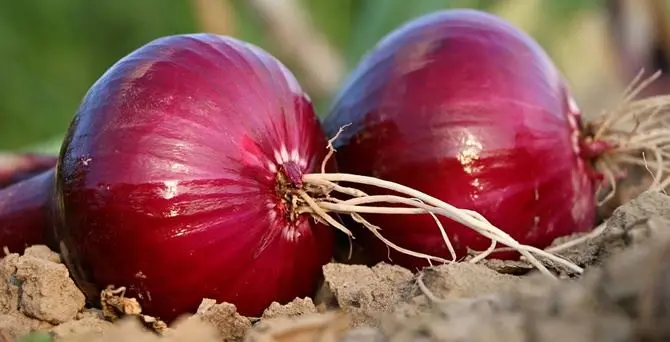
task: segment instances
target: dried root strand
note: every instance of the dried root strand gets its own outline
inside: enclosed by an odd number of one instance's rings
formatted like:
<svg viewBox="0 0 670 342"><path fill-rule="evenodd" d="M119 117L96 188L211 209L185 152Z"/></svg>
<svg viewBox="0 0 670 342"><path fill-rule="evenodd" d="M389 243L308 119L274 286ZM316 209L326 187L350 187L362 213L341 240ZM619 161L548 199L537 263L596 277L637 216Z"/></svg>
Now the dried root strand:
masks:
<svg viewBox="0 0 670 342"><path fill-rule="evenodd" d="M491 246L476 258L476 262L484 259L494 251L497 243L503 244L512 248L520 253L526 260L543 273L555 277L538 258L548 259L567 268L576 273L583 273L582 268L567 260L537 248L520 244L505 232L491 224L480 214L470 210L456 208L440 200L416 190L399 184L370 177L340 173L304 174L304 182L324 191L335 191L355 197L347 200L312 200L323 212L331 212L351 215L353 219L363 225L390 248L405 254L443 263L455 261L455 252L446 232L440 223L438 226L452 257L451 261L445 259L408 250L394 244L382 235L379 227L373 225L363 218L360 214L428 214L444 216L465 226L492 240ZM399 193L410 197L405 197L394 195L366 195L351 188L338 185L335 182L340 182L379 187ZM401 204L405 207L370 206L365 204Z"/></svg>
<svg viewBox="0 0 670 342"><path fill-rule="evenodd" d="M346 234L349 237L353 238L352 232L339 222L331 216L324 210L303 190L299 190L298 194L313 211L317 216L317 217L322 219L330 225Z"/></svg>
<svg viewBox="0 0 670 342"><path fill-rule="evenodd" d="M607 143L614 147L602 156L595 166L605 175L608 190L602 197L599 204L606 202L612 198L616 190L617 174L624 174L627 167L634 166L644 166L652 176L653 182L648 189L655 190L663 190L670 186L670 112L670 95L660 95L636 100L641 91L660 77L660 70L647 78L643 78L644 71L640 71L624 92L622 101L617 107L610 111L605 111L597 122L591 123L594 128L593 140Z"/></svg>
<svg viewBox="0 0 670 342"><path fill-rule="evenodd" d="M450 263L450 261L442 258L422 253L412 251L399 246L387 239L379 233L380 227L372 224L366 220L359 214L355 213L351 213L351 217L357 222L361 224L371 231L374 236L380 240L390 248L404 254L409 255L414 257L426 259L431 266L433 261L441 263Z"/></svg>
<svg viewBox="0 0 670 342"><path fill-rule="evenodd" d="M425 283L423 279L425 274L426 273L422 272L420 273L419 273L416 279L417 284L421 292L429 299L431 303L436 304L449 302L447 300L437 297L428 287Z"/></svg>
<svg viewBox="0 0 670 342"><path fill-rule="evenodd" d="M328 151L322 162L321 169L321 173L326 173L326 167L328 162L332 157L336 151L333 144L335 140L337 140L347 127L351 125L351 123L348 123L348 124L341 126L333 137L328 140L327 145L327 149Z"/></svg>
<svg viewBox="0 0 670 342"><path fill-rule="evenodd" d="M594 229L587 234L578 237L570 240L558 245L544 249L548 252L553 253L558 253L570 249L579 245L588 243L588 242L593 240L605 233L607 226L604 222Z"/></svg>

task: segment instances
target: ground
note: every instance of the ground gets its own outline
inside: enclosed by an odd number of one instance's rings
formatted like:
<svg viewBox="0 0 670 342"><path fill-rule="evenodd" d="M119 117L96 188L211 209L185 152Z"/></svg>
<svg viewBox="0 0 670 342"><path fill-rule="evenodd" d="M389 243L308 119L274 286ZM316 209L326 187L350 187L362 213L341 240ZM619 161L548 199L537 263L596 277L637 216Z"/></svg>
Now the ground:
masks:
<svg viewBox="0 0 670 342"><path fill-rule="evenodd" d="M106 292L104 310L86 308L83 294L78 290L57 254L42 246L31 246L22 255L8 254L0 262L0 341L13 341L20 337L27 341L202 341L256 341L260 342L319 341L375 342L394 341L526 342L601 341L658 341L670 339L670 326L661 322L670 322L670 229L670 197L658 192L647 192L615 210L611 218L585 242L558 252L586 269L582 276L550 264L549 268L561 276L556 280L540 274L523 262L505 262L494 260L476 264L467 262L437 266L416 274L397 266L382 264L371 267L333 263L324 266L325 283L315 298L298 298L284 306L274 302L259 320L240 316L233 305L204 299L197 313L179 320L169 327L148 317L132 315L140 310L133 300L121 297L121 291ZM574 236L555 241L557 245L580 236Z"/></svg>

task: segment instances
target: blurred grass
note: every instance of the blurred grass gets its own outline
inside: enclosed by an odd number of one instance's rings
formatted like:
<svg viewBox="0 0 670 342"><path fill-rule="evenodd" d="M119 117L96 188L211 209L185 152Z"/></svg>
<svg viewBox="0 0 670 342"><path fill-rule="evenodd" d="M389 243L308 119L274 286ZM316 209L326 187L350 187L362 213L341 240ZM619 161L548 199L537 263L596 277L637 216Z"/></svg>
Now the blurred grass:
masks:
<svg viewBox="0 0 670 342"><path fill-rule="evenodd" d="M0 1L0 74L3 80L0 85L0 149L20 148L47 140L64 132L82 97L90 85L116 60L145 42L163 35L193 30L194 25L188 2L180 1L147 0L137 1L126 0L112 1L60 1L37 0L24 2Z"/></svg>
<svg viewBox="0 0 670 342"><path fill-rule="evenodd" d="M164 35L199 31L199 26L193 4L187 0L141 0L94 1L76 0L63 1L34 0L30 1L0 1L0 75L4 81L0 83L0 149L26 149L53 152L57 151L62 136L88 87L115 61L148 41ZM504 4L530 0L416 0L300 0L309 11L314 22L341 54L350 70L357 62L382 36L409 19L431 11L452 7L468 7L494 11L502 10ZM553 42L565 36L565 27L576 12L599 7L603 0L573 0L547 1L539 0L542 4L531 17L525 16L522 21L530 24L526 27L552 54ZM259 17L251 9L245 0L233 0L234 33L237 37L255 43L274 53L278 42L273 42ZM319 112L323 113L329 103L328 95L315 98ZM294 71L298 69L293 61L285 60L286 64ZM305 76L296 71L298 78Z"/></svg>

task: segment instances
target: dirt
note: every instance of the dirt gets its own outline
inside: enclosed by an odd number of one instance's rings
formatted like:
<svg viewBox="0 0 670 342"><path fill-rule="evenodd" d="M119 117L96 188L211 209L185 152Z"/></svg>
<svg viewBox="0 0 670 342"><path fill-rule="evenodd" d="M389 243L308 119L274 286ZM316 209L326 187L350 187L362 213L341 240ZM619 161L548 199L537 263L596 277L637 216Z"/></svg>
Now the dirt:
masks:
<svg viewBox="0 0 670 342"><path fill-rule="evenodd" d="M104 293L105 303L100 310L85 307L84 296L71 279L58 254L43 246L31 246L22 254L7 254L0 261L0 341L87 341L244 341L248 342L329 341L365 342L398 341L461 341L466 342L513 341L655 341L670 340L670 326L662 322L670 322L670 197L656 192L646 192L613 211L611 218L593 232L557 240L551 249L586 269L581 276L543 259L550 269L560 275L558 280L539 273L524 261L489 260L481 263L463 262L432 267L415 274L404 268L382 263L372 267L334 263L324 265L324 284L314 298L297 298L288 304L272 303L260 318L243 317L237 313L234 305L204 298L196 313L182 317L170 326L149 317L139 315L140 309L135 300L123 297L122 289L109 289ZM583 239L582 243L566 248L565 242Z"/></svg>

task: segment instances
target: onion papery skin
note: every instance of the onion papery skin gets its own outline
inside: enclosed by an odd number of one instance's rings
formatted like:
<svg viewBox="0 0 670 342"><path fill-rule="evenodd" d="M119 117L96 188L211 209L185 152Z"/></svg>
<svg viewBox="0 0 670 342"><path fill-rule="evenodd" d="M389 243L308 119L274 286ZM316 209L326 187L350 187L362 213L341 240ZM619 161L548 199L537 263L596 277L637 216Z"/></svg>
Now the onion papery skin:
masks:
<svg viewBox="0 0 670 342"><path fill-rule="evenodd" d="M23 253L26 247L38 244L47 245L52 248L56 248L52 234L53 230L52 210L55 169L53 167L43 172L0 189L0 248L5 248L12 253Z"/></svg>
<svg viewBox="0 0 670 342"><path fill-rule="evenodd" d="M521 243L544 247L557 237L591 229L595 220L594 181L589 173L591 161L580 158L581 115L560 73L540 46L526 34L496 16L475 10L460 9L437 12L414 19L387 35L361 61L336 96L323 125L328 135L334 135L342 125L351 124L334 144L339 172L372 176L409 186L461 208L475 210ZM380 233L393 242L407 249L449 259L450 254L435 222L429 215L368 215L370 222L381 227ZM412 268L427 266L426 260L391 251L382 243L363 229L356 232L370 263L386 261ZM453 221L441 218L458 257L466 256L468 248L481 252L490 246L490 240ZM494 253L499 258L515 258L518 253ZM368 194L391 194L372 188L364 188Z"/></svg>
<svg viewBox="0 0 670 342"><path fill-rule="evenodd" d="M314 293L322 275L321 267L332 258L333 236L331 229L303 215L292 221L288 218L289 210L276 191L278 174L284 169L293 170L285 176L300 179L302 173L317 170L325 154L327 142L309 99L290 72L276 59L260 48L233 38L209 34L185 34L159 38L137 49L113 65L88 91L71 125L61 151L56 188L57 238L76 281L89 298L95 298L100 290L109 285L127 287L126 295L138 298L144 313L169 321L184 313L194 312L204 297L235 304L240 314L258 317L272 301L285 302Z"/></svg>

